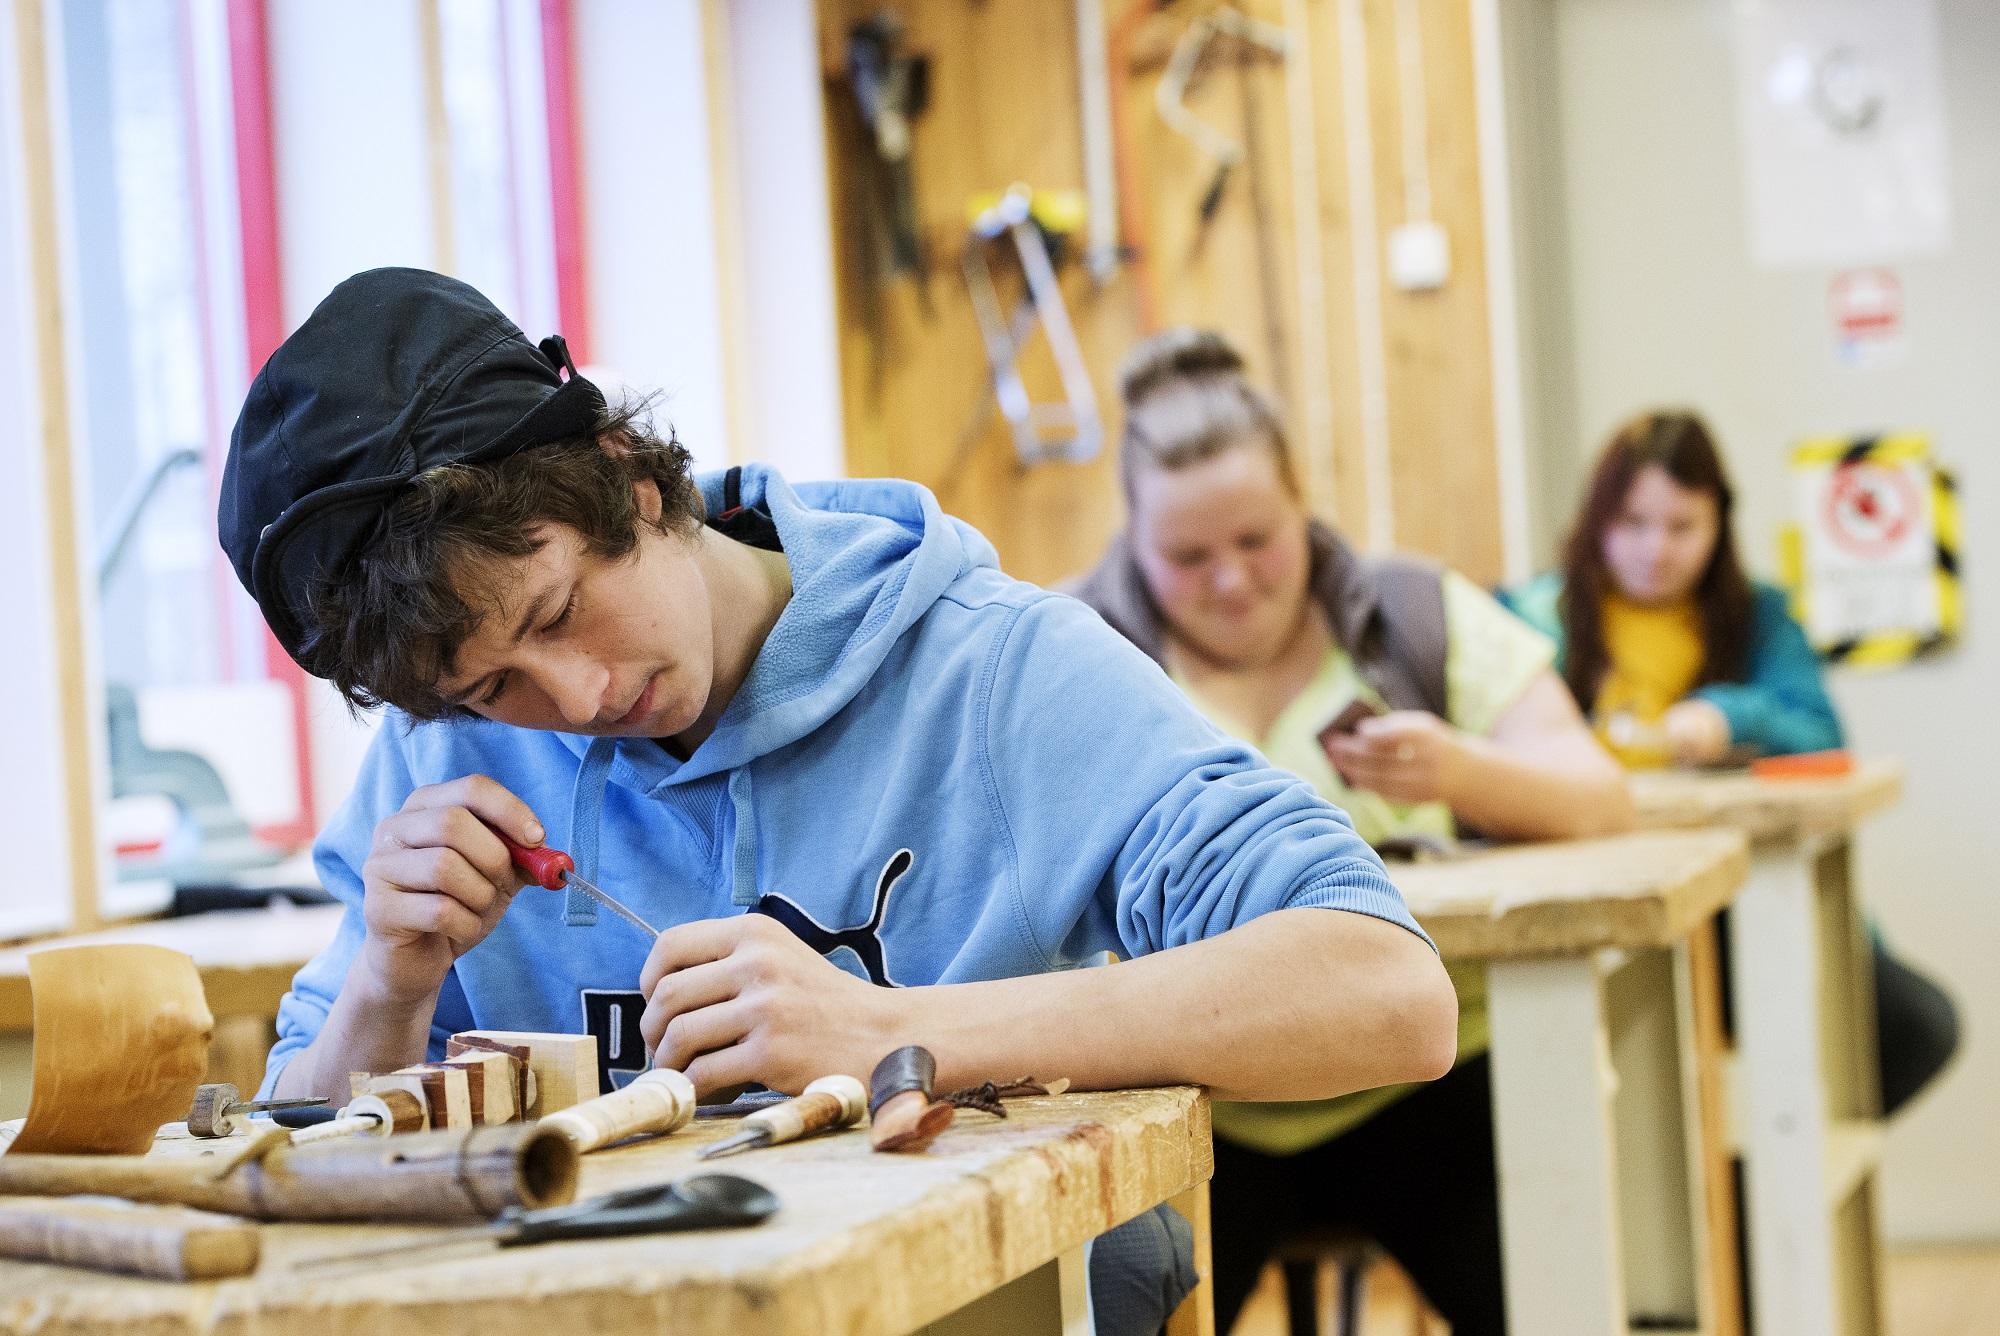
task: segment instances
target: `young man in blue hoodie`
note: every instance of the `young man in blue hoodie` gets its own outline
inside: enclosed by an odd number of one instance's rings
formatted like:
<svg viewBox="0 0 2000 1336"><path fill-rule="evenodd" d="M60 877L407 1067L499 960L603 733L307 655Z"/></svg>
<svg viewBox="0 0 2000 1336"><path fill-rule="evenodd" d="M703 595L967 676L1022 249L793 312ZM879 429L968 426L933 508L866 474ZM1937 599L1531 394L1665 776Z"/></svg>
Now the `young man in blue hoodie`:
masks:
<svg viewBox="0 0 2000 1336"><path fill-rule="evenodd" d="M341 1096L350 1070L387 1070L440 1053L446 1035L471 1027L595 1033L608 1083L658 1063L679 1067L705 1092L755 1082L788 1091L835 1070L863 1077L891 1049L914 1041L933 1050L946 1088L1025 1071L1066 1075L1084 1089L1195 1082L1235 1099L1311 1099L1443 1074L1452 1061L1455 1004L1444 971L1376 859L1335 808L1201 721L1158 670L1079 604L1003 576L990 547L911 483L789 484L758 465L693 480L685 453L577 375L559 338L535 346L471 287L421 270L375 270L339 285L256 377L233 436L219 515L223 545L286 651L359 705L395 708L315 853L323 883L349 907L334 943L301 971L281 1008L265 1091ZM528 845L548 842L663 932L655 942L580 897L526 889L494 829ZM1074 970L1106 950L1121 964Z"/></svg>

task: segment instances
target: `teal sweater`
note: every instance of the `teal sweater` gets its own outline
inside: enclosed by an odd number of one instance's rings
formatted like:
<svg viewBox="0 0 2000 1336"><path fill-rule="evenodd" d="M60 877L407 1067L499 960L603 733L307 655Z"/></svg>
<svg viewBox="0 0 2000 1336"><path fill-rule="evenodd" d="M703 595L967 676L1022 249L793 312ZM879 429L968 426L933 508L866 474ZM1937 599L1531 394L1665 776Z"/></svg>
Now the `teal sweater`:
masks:
<svg viewBox="0 0 2000 1336"><path fill-rule="evenodd" d="M1824 687L1819 660L1788 608L1786 594L1774 586L1753 582L1753 619L1745 681L1713 684L1695 692L1693 697L1713 703L1727 719L1733 744L1753 746L1770 756L1838 748L1843 742L1840 723ZM1558 672L1565 639L1558 608L1564 580L1556 573L1544 573L1516 590L1501 590L1500 599L1518 615L1554 639L1558 647Z"/></svg>

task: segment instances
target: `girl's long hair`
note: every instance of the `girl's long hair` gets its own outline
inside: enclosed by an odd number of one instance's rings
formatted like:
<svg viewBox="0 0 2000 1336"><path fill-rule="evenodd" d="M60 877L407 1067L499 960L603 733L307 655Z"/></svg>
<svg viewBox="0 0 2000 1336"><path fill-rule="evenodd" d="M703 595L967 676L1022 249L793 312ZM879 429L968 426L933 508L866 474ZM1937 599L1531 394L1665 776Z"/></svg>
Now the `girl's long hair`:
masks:
<svg viewBox="0 0 2000 1336"><path fill-rule="evenodd" d="M1718 509L1718 539L1693 594L1702 632L1703 656L1696 686L1742 679L1746 669L1753 611L1753 592L1739 559L1733 533L1733 493L1718 449L1703 420L1689 411L1643 413L1625 422L1613 435L1596 464L1580 513L1564 544L1562 563L1564 582L1559 607L1565 642L1564 678L1579 703L1588 714L1609 667L1601 614L1604 597L1617 588L1603 558L1603 536L1620 514L1633 481L1648 467L1658 465L1680 486L1712 495Z"/></svg>

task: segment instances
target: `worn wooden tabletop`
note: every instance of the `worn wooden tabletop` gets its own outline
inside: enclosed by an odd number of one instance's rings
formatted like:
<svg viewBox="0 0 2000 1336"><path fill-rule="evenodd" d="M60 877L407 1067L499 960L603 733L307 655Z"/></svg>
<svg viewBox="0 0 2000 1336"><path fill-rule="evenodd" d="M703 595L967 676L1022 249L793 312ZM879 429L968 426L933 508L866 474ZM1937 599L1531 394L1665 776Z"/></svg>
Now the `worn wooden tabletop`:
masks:
<svg viewBox="0 0 2000 1336"><path fill-rule="evenodd" d="M1746 837L1732 830L1638 832L1598 839L1492 848L1438 863L1391 864L1390 872L1413 912L1447 959L1483 959L1574 954L1602 947L1642 948L1671 945L1728 902L1744 881L1748 865Z"/></svg>
<svg viewBox="0 0 2000 1336"><path fill-rule="evenodd" d="M565 1333L905 1333L942 1317L1141 1212L1208 1180L1213 1167L1207 1099L1193 1088L1040 1097L1012 1103L1006 1121L967 1111L925 1154L872 1153L860 1129L698 1165L693 1149L734 1129L734 1120L702 1120L680 1134L585 1156L579 1194L588 1195L709 1170L743 1174L772 1188L784 1205L768 1223L748 1229L542 1245L432 1261L391 1259L360 1275L317 1279L292 1272L298 1260L421 1239L441 1232L406 1226L274 1225L265 1227L263 1256L256 1274L232 1281L178 1284L0 1261L0 1331L270 1334L394 1331L549 1336ZM161 1139L154 1155L185 1155L232 1143Z"/></svg>
<svg viewBox="0 0 2000 1336"><path fill-rule="evenodd" d="M1834 778L1761 779L1746 773L1706 773L1698 771L1637 772L1630 785L1642 825L1652 828L1725 826L1742 831L1757 841L1846 834L1866 818L1894 804L1902 795L1903 769L1899 762L1875 760L1862 763L1851 774Z"/></svg>

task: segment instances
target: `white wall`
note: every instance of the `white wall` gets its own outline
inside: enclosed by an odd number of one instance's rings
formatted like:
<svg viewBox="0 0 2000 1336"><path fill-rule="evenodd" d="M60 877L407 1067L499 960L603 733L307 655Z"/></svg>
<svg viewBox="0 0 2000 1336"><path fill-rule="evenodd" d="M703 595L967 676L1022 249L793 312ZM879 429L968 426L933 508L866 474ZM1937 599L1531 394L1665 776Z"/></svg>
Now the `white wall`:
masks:
<svg viewBox="0 0 2000 1336"><path fill-rule="evenodd" d="M575 9L575 62L592 336L588 356L607 384L663 393L656 415L662 426L670 421L702 469L726 466L730 460L710 161L701 11L695 0L637 6L617 0L588 0Z"/></svg>
<svg viewBox="0 0 2000 1336"><path fill-rule="evenodd" d="M1863 890L1891 942L1956 996L1968 1039L1954 1071L1891 1129L1885 1176L1885 1223L1893 1239L2000 1238L2000 814L1992 758L2000 756L2000 9L1984 0L1946 0L1941 7L1950 142L1951 248L1895 265L1904 282L1911 356L1901 366L1857 370L1837 363L1824 305L1831 269L1757 268L1750 262L1728 0L1508 0L1512 61L1534 84L1516 104L1543 118L1537 133L1516 136L1517 167L1552 191L1560 228L1523 241L1525 290L1541 294L1540 325L1529 320L1528 375L1538 440L1538 550L1547 557L1597 443L1619 417L1651 404L1691 404L1709 417L1725 442L1742 497L1739 537L1754 568L1769 573L1778 525L1792 516L1785 453L1793 440L1901 426L1934 432L1935 450L1961 470L1969 626L1962 648L1935 661L1872 677L1838 671L1832 683L1855 746L1864 754L1901 757L1909 766L1908 794L1899 809L1870 826L1862 844ZM1521 169L1523 140L1541 160Z"/></svg>

